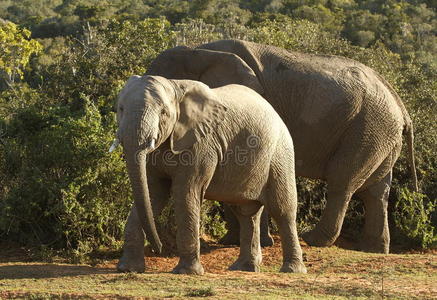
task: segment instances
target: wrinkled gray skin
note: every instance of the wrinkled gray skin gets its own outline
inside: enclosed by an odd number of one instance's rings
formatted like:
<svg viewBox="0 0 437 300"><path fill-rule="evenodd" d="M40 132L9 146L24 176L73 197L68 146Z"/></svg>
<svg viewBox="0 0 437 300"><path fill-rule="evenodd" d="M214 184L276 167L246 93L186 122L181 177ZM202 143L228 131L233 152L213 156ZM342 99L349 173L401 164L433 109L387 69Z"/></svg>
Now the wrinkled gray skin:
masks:
<svg viewBox="0 0 437 300"><path fill-rule="evenodd" d="M306 272L298 239L295 221L296 217L297 199L294 172L294 153L292 139L284 123L268 102L251 89L240 85L230 85L213 89L200 82L187 80L170 80L157 76L132 76L119 95L117 107L118 132L117 137L123 147L135 202L129 221L140 225L132 232L127 231L127 237L139 240L141 244L131 249L125 245L124 254L117 268L122 271L144 271L144 258L141 226L156 252L161 250L161 245L155 226L153 216L159 212L171 196L174 200L177 230L176 239L180 261L172 272L186 274L204 274L200 260L199 228L200 224L200 207L204 198L225 202L231 205L240 223L240 255L236 262L230 266L230 270L259 271L261 260L261 251L259 237L259 221L264 206L279 225L283 252L282 272Z"/></svg>
<svg viewBox="0 0 437 300"><path fill-rule="evenodd" d="M177 47L161 53L148 69L148 74L162 75L167 78L200 80L211 87L216 87L231 83L243 84L259 92L275 108L286 124L293 138L295 148L296 176L325 180L328 185L327 205L317 226L304 235L305 242L314 246L330 246L339 235L347 207L352 194L364 201L366 211L365 224L360 241L360 250L388 253L390 241L387 214L387 201L391 183L392 169L401 149L402 133L406 135L415 188L418 189L415 174L413 150L413 130L410 118L401 100L388 83L373 70L355 61L340 57L303 54L260 44L234 40L223 40L203 45L196 49ZM130 238L138 235L138 224L131 215L126 226L125 249L136 249L138 258L143 251L142 239ZM132 256L125 250L123 256L125 261Z"/></svg>

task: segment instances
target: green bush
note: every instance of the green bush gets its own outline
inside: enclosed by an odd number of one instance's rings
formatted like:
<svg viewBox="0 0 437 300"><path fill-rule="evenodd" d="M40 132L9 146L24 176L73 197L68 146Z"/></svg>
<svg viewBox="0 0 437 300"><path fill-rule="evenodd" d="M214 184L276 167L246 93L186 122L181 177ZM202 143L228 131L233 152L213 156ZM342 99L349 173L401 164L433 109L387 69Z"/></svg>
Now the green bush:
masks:
<svg viewBox="0 0 437 300"><path fill-rule="evenodd" d="M435 227L431 222L431 214L436 208L435 203L430 202L426 195L412 192L404 188L399 191L398 199L395 211L393 215L396 226L401 230L403 234L411 239L419 246L423 248L427 248L430 246L437 246L437 235L434 231Z"/></svg>
<svg viewBox="0 0 437 300"><path fill-rule="evenodd" d="M68 106L41 107L39 103L43 99L36 99L37 103L18 108L6 122L6 132L1 159L1 172L6 179L7 188L0 201L0 231L10 239L25 243L41 243L57 248L84 248L87 243L91 248L102 244L112 246L121 237L126 215L130 204L130 192L123 161L118 156L107 154L107 148L113 138L115 127L112 115L104 119L97 108L85 97L81 97L82 109L72 112Z"/></svg>
<svg viewBox="0 0 437 300"><path fill-rule="evenodd" d="M211 237L214 239L219 239L223 237L227 231L225 226L225 222L223 221L222 210L220 203L216 201L204 201L203 203L201 215L201 234Z"/></svg>
<svg viewBox="0 0 437 300"><path fill-rule="evenodd" d="M0 235L9 240L14 240L27 245L44 244L43 248L66 249L75 257L104 246L117 246L121 240L125 221L132 201L129 182L122 159L115 154L109 155L107 151L116 131L115 115L111 112L117 92L129 76L144 72L148 63L161 51L169 47L173 40L168 21L161 19L147 19L136 23L111 21L97 28L89 28L81 40L70 39L49 65L37 65L29 80L36 87L32 88L23 83L2 92L0 99L0 125L2 129L2 141L0 155L0 175L2 182L0 205ZM39 60L34 60L35 67Z"/></svg>
<svg viewBox="0 0 437 300"><path fill-rule="evenodd" d="M44 85L44 90L47 94L46 102L51 101L58 103L69 103L78 98L79 93L83 93L93 102L98 104L100 109L112 109L117 91L132 74L140 74L144 73L148 65L158 53L172 46L174 33L170 29L170 24L165 19L146 19L139 22L131 23L130 21L120 22L116 20L109 21L99 27L91 27L87 29L81 39L69 38L62 52L54 58L54 63L40 67L36 77L43 78L34 85Z"/></svg>

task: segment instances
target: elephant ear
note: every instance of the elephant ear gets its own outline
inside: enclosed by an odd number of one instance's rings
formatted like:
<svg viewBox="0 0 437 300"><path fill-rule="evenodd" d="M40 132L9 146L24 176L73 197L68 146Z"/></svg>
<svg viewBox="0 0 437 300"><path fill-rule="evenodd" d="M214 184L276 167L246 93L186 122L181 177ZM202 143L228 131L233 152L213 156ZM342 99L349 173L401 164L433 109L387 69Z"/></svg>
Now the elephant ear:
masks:
<svg viewBox="0 0 437 300"><path fill-rule="evenodd" d="M201 83L195 83L191 86L186 86L182 88L182 95L179 101L179 115L170 139L171 150L176 154L188 149L215 130L224 119L227 108L219 101L214 93L208 87Z"/></svg>
<svg viewBox="0 0 437 300"><path fill-rule="evenodd" d="M147 72L148 75L159 75L171 79L188 79L201 81L212 88L223 86L229 84L240 84L251 88L261 94L263 94L264 90L259 81L255 73L247 63L237 55L232 53L202 49L194 49L179 46L165 51L158 56L152 63Z"/></svg>
<svg viewBox="0 0 437 300"><path fill-rule="evenodd" d="M259 81L255 73L245 61L235 54L231 53L210 50L202 49L196 49L192 59L201 63L197 64L194 64L193 67L198 67L200 76L199 80L203 82L212 88L223 86L229 84L240 84L251 88L260 94L264 94L264 90Z"/></svg>

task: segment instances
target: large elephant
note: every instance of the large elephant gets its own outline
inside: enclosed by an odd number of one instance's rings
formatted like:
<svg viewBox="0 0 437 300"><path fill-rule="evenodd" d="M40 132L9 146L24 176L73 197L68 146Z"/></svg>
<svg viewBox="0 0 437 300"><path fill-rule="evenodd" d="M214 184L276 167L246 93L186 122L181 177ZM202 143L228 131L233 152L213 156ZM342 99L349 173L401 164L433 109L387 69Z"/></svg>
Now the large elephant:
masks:
<svg viewBox="0 0 437 300"><path fill-rule="evenodd" d="M365 251L388 253L390 241L387 214L387 204L392 176L392 168L400 153L402 142L402 134L406 135L414 186L417 191L417 181L415 172L413 148L413 128L411 120L401 100L391 86L378 73L366 66L353 60L336 56L314 55L288 51L275 47L237 40L222 40L200 46L194 49L181 46L164 51L152 63L146 74L161 75L167 78L200 80L212 88L232 83L244 84L260 93L274 107L286 124L294 140L297 176L325 180L328 185L327 204L319 222L314 229L304 234L303 238L309 245L326 246L333 244L340 232L349 201L353 195L363 200L365 205L365 223L359 248ZM129 237L134 235L136 225L131 218L127 225L125 247L139 242Z"/></svg>
<svg viewBox="0 0 437 300"><path fill-rule="evenodd" d="M296 230L296 220L297 199L294 172L294 153L292 139L284 123L269 103L251 89L240 85L230 85L213 89L200 82L188 80L170 80L157 76L134 76L129 79L118 98L117 111L118 126L117 139L123 146L128 172L132 186L136 209L131 212L130 218L135 218L134 222L141 225L155 250L160 251L161 245L153 217L167 201L171 193L174 202L177 230L176 241L180 259L173 273L203 274L203 268L200 262L199 228L200 224L200 206L204 198L225 202L231 205L240 222L240 255L230 270L258 271L261 261L261 251L259 237L259 219L264 206L278 224L282 242L283 258L282 272L306 272ZM144 256L141 243L136 249L125 248L125 253L118 266L119 270L144 271ZM137 226L135 234L142 236L141 227Z"/></svg>

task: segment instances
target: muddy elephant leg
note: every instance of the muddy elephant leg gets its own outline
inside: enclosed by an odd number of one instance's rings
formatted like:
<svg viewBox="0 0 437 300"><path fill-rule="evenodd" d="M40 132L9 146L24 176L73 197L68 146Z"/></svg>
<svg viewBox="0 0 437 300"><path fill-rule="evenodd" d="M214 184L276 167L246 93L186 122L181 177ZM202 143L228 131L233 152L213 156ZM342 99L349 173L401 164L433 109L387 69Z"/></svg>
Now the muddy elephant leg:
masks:
<svg viewBox="0 0 437 300"><path fill-rule="evenodd" d="M229 206L224 204L224 217L226 224L227 232L225 236L219 241L221 244L228 245L239 245L240 241L240 236L239 238L240 231L238 219L232 210ZM260 226L260 235L261 247L273 246L274 241L270 233L269 226L269 216L266 210L263 210L261 217Z"/></svg>
<svg viewBox="0 0 437 300"><path fill-rule="evenodd" d="M240 253L238 258L229 268L229 270L237 270L255 272L259 272L262 259L260 240L260 219L263 208L260 202L254 201L248 204L239 206L231 206L240 224Z"/></svg>
<svg viewBox="0 0 437 300"><path fill-rule="evenodd" d="M364 201L365 209L365 223L362 236L359 244L361 250L368 252L385 253L389 252L390 237L388 223L388 214L387 210L388 206L388 199L390 190L392 175L391 171L387 176L379 182L358 193L357 196Z"/></svg>
<svg viewBox="0 0 437 300"><path fill-rule="evenodd" d="M117 270L120 272L145 272L144 247L145 236L140 223L135 205L132 205L132 207L126 223L124 234L124 238L123 253L117 265ZM151 196L153 209L155 217L159 215L168 202L170 193L170 181L162 179L149 179L149 191Z"/></svg>

